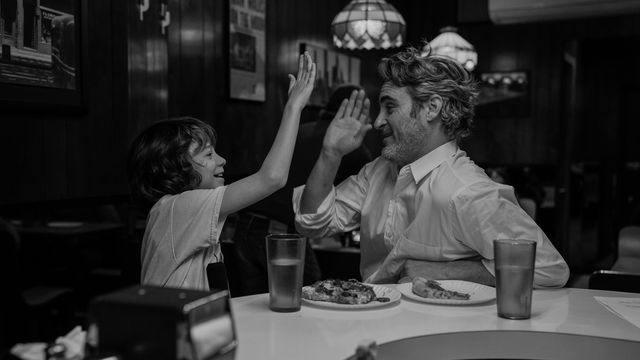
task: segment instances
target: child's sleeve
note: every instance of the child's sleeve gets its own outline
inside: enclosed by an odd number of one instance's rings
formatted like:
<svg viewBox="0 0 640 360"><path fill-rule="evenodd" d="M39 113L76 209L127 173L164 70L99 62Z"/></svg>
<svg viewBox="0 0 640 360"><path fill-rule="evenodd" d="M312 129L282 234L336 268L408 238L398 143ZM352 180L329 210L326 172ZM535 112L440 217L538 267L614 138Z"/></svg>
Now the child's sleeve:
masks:
<svg viewBox="0 0 640 360"><path fill-rule="evenodd" d="M214 189L200 189L187 191L177 196L171 211L173 241L172 242L178 259L190 256L195 251L203 247L208 247L217 243L226 218L220 218L220 212L222 201L226 187L222 186Z"/></svg>

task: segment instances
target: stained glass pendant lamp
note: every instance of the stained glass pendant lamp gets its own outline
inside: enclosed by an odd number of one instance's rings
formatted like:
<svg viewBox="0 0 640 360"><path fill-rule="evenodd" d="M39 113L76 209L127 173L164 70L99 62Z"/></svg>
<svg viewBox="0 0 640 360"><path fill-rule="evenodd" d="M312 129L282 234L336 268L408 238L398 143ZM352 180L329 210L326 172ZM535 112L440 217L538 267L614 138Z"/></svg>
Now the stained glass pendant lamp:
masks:
<svg viewBox="0 0 640 360"><path fill-rule="evenodd" d="M401 46L405 37L406 24L401 14L390 4L383 0L352 0L344 9L337 14L332 23L333 42L338 48L356 49L384 49Z"/></svg>
<svg viewBox="0 0 640 360"><path fill-rule="evenodd" d="M468 71L473 71L477 64L477 54L473 46L466 40L459 35L455 27L448 26L441 29L441 33L425 46L424 53L428 51L427 46L431 48L431 54L435 55L446 56L452 58L465 67Z"/></svg>

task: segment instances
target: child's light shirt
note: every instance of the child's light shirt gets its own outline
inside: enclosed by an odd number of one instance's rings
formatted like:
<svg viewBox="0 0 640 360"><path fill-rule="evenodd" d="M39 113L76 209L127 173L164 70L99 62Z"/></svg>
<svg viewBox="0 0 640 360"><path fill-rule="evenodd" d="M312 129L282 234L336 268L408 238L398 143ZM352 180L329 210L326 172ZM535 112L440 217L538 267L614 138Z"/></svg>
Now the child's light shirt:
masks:
<svg viewBox="0 0 640 360"><path fill-rule="evenodd" d="M208 290L209 286L205 267L210 263L223 262L219 239L226 217L220 218L220 210L226 186L213 189L200 189L187 191L176 195L167 195L161 198L152 208L148 216L141 252L142 269L141 274L141 284L150 285Z"/></svg>

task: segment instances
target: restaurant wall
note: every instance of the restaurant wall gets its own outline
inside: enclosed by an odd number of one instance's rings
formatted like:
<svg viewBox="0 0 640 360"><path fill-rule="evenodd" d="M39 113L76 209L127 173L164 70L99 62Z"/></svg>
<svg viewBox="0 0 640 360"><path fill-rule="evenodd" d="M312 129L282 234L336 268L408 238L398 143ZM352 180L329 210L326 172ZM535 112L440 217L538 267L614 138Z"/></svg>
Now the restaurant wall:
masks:
<svg viewBox="0 0 640 360"><path fill-rule="evenodd" d="M466 147L476 161L487 164L560 164L565 143L567 120L562 115L567 98L562 87L563 67L566 45L572 41L589 43L601 47L603 57L617 56L604 50L610 40L640 35L640 16L636 14L623 16L496 26L486 22L468 22L459 24L461 34L477 48L479 63L475 72L478 77L482 72L505 71L528 71L531 89L528 95L528 113L517 112L517 116L504 115L500 108L513 106L507 101L479 107L473 136L466 142ZM579 126L598 136L602 145L609 144L611 140L604 141L611 133L588 112L584 112ZM594 137L578 137L582 139L571 146L572 153L588 154L598 150L593 141ZM615 96L610 91L607 96Z"/></svg>
<svg viewBox="0 0 640 360"><path fill-rule="evenodd" d="M338 0L268 0L267 12L266 99L263 103L228 99L227 20L227 2L220 0L167 0L172 20L167 35L160 36L156 18L139 22L136 7L128 2L81 0L84 8L83 31L83 73L86 85L84 112L75 113L57 109L35 112L29 107L8 110L1 106L0 157L3 167L0 185L0 203L5 204L124 195L127 191L124 163L128 144L140 130L157 119L166 116L191 115L212 123L218 133L218 150L227 160L227 176L233 178L258 170L274 138L286 98L287 74L295 72L298 51L301 41L331 48L330 22L348 1ZM458 25L460 33L477 47L480 59L478 71L525 69L531 72L531 113L523 118L478 118L475 134L465 145L476 160L482 163L528 163L553 164L557 162L560 127L560 76L564 40L604 33L613 36L639 31L637 17L521 25L495 26L486 21L458 22L456 2L444 0L426 1L392 1L407 20L407 42L418 46L423 38L432 39L444 25ZM363 84L373 101L372 116L377 114L378 81L376 75L376 62L393 51L363 50L344 53L361 58ZM303 122L315 118L320 108L308 107L303 114ZM379 144L373 132L367 140L374 149ZM152 13L159 11L160 0L151 0Z"/></svg>

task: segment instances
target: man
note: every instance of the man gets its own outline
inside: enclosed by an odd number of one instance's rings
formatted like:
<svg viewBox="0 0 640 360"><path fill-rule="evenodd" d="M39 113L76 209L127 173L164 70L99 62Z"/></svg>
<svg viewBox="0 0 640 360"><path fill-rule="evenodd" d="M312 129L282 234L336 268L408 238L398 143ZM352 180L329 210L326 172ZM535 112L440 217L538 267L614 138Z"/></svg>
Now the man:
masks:
<svg viewBox="0 0 640 360"><path fill-rule="evenodd" d="M539 227L518 205L512 187L493 182L480 167L476 166L458 146L459 141L470 133L478 87L471 75L462 67L448 58L421 55L417 49L410 48L381 61L378 69L383 81L379 99L381 110L373 126L382 133L384 145L381 156L364 166L360 172L334 188L333 179L343 156L359 146L365 134L372 126L367 123L369 104L362 92L352 94L349 100L345 100L325 135L321 152L305 186L295 189L293 199L297 230L308 236L326 235L361 227L361 273L365 282L376 283L406 282L417 276L435 279L460 279L494 286L493 240L500 238L523 238L537 241L534 287L559 287L565 284L569 275L568 266Z"/></svg>

